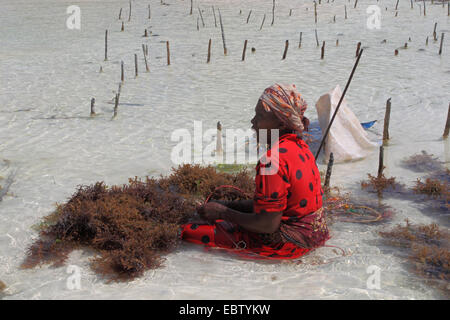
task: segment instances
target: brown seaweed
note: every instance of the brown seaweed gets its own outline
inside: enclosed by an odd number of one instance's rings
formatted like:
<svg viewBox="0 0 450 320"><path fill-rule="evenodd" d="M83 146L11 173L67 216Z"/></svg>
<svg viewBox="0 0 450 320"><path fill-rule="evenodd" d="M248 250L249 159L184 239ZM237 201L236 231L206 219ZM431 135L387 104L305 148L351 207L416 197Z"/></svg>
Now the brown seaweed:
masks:
<svg viewBox="0 0 450 320"><path fill-rule="evenodd" d="M398 225L390 231L379 233L386 240L388 244L396 247L407 254L407 258L411 266L417 274L429 280L431 284L437 285L437 287L443 290L446 295L450 295L450 288L449 284L450 278L450 234L445 230L441 230L438 225L434 224L426 225L413 225L406 219L406 226Z"/></svg>
<svg viewBox="0 0 450 320"><path fill-rule="evenodd" d="M368 173L369 180L361 181L361 188L366 189L370 192L376 192L380 197L385 190L390 191L394 190L399 192L403 191L404 187L403 185L397 182L395 177L386 178L383 172L381 175L375 177Z"/></svg>
<svg viewBox="0 0 450 320"><path fill-rule="evenodd" d="M196 216L195 207L198 200L203 200L220 185L225 184L233 185L250 194L254 188L254 180L246 170L233 174L218 173L211 167L184 165L174 170L170 176L157 179L147 177L144 182L137 178L130 179L127 185L107 187L102 181L89 186L80 186L67 203L58 205L55 212L44 218L40 226L40 236L30 247L26 258L22 265L23 268L31 268L41 264L52 263L55 267L63 264L72 250L79 248L91 248L98 254L92 261L92 268L99 274L113 280L128 280L140 276L147 270L161 266L164 255L174 250L180 242L179 237L180 226ZM233 200L247 197L235 190L224 189L214 194L214 198Z"/></svg>
<svg viewBox="0 0 450 320"><path fill-rule="evenodd" d="M439 171L444 169L443 162L439 161L438 158L433 158L433 154L429 154L422 149L421 154L417 154L413 155L406 159L403 159L400 164L402 167L416 172L422 172Z"/></svg>

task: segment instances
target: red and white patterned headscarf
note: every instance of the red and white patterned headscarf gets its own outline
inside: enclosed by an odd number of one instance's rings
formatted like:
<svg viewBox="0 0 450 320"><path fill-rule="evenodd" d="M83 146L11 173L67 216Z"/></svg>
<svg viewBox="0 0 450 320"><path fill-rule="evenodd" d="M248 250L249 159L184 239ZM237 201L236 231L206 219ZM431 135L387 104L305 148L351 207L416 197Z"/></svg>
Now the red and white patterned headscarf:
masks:
<svg viewBox="0 0 450 320"><path fill-rule="evenodd" d="M290 85L276 84L267 88L266 88L260 98L261 101L264 108L267 112L274 111L275 116L286 125L288 129L291 129L301 133L308 130L309 120L303 115L308 105L297 90L294 84Z"/></svg>

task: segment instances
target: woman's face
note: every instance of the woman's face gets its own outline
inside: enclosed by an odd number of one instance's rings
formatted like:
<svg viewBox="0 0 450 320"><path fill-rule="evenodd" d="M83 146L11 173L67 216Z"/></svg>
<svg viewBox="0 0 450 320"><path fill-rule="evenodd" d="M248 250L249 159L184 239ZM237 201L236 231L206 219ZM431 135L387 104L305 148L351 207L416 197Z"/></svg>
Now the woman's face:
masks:
<svg viewBox="0 0 450 320"><path fill-rule="evenodd" d="M280 130L284 128L283 123L275 116L273 112L267 112L264 108L260 100L259 100L255 108L255 115L251 121L252 125L252 129L256 131L258 143L259 141L259 129L267 129L268 136L266 141L271 141L270 136L271 138L271 130L276 129Z"/></svg>

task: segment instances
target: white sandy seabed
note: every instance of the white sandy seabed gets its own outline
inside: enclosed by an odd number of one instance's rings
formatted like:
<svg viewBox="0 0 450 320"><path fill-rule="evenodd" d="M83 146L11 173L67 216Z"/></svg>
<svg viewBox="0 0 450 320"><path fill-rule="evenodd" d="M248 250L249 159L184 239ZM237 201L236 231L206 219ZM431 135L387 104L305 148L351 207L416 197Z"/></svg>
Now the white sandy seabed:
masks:
<svg viewBox="0 0 450 320"><path fill-rule="evenodd" d="M420 176L399 166L401 159L424 150L445 162L449 161L449 142L442 139L450 96L450 30L446 7L428 2L425 17L418 2L411 10L409 1L401 1L395 18L395 1L359 1L356 9L347 1L322 2L318 7L318 24L314 23L313 1L278 1L272 26L272 0L239 1L235 0L194 1L194 15L189 15L191 1L159 0L133 2L132 17L128 23L128 1L75 1L81 10L81 31L66 28L67 7L76 3L62 0L1 0L2 12L0 39L0 148L2 185L10 174L15 172L14 180L0 204L0 279L8 285L3 299L217 299L221 298L248 299L441 299L441 293L410 272L405 261L380 244L377 232L408 219L414 223L437 223L448 228L448 215L438 219L407 200L385 199L397 211L391 223L377 226L337 223L332 226L330 243L353 253L343 258L328 248L322 248L305 257L300 264L265 263L239 260L224 254L206 252L197 246L185 244L168 256L163 268L146 272L144 276L131 282L107 284L93 273L89 266L89 254L79 251L72 253L67 263L81 269L81 289L69 290L67 268L42 267L29 270L18 269L27 248L38 235L31 227L53 211L55 202L63 202L74 192L77 185L104 180L108 185L126 183L129 177L165 174L171 169L170 154L176 143L169 138L174 129L185 128L192 132L194 120L203 121L204 130L213 128L219 119L225 128L249 128L256 101L264 88L276 82L295 83L309 104L308 117L317 121L314 104L321 95L339 85L344 87L355 60L356 43L361 40L364 53L345 99L361 121L380 120L370 131L371 140L380 140L386 100L392 97L391 140L385 151L386 174L409 186ZM358 194L360 181L377 170L378 154L374 153L365 160L335 165L331 183ZM120 60L125 62L125 81L121 94L118 118L112 121L112 98L120 80ZM229 55L223 55L220 27L215 28L211 5L221 9ZM381 8L381 28L370 30L366 25L368 6L374 4ZM380 289L369 289L367 268L372 265L380 267ZM431 38L436 21L438 37L446 32L442 55L438 56L439 42ZM145 72L141 45L149 45L150 74ZM320 43L326 40L326 55L323 61L313 33L316 27ZM96 99L97 118L88 118L91 97ZM109 29L108 61L104 61L104 32ZM202 8L205 25L197 31L198 6ZM212 63L205 63L209 37L212 41ZM139 56L139 76L134 78L134 52ZM286 60L281 61L285 40L291 40ZM166 65L166 40L170 41L171 65ZM245 39L249 41L245 63L240 60ZM394 58L394 51L406 42L409 47ZM120 7L125 25L123 33L118 18ZM153 32L149 38L142 37L145 27ZM301 50L298 45L299 32L303 32ZM348 19L344 20L344 5L347 5ZM147 8L150 2L152 13L149 21ZM259 31L264 13L267 19Z"/></svg>

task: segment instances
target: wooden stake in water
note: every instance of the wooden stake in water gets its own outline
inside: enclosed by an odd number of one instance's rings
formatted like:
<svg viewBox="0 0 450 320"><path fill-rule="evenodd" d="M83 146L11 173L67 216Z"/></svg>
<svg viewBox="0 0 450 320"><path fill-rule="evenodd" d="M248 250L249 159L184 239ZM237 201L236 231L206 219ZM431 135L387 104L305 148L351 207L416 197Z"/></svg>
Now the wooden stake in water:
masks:
<svg viewBox="0 0 450 320"><path fill-rule="evenodd" d="M428 45L428 41L429 37L427 35L426 42L427 47Z"/></svg>
<svg viewBox="0 0 450 320"><path fill-rule="evenodd" d="M449 105L447 119L446 124L443 136L443 138L447 138L449 134L450 126L450 102Z"/></svg>
<svg viewBox="0 0 450 320"><path fill-rule="evenodd" d="M426 16L426 8L425 1L423 0L424 12L424 16Z"/></svg>
<svg viewBox="0 0 450 320"><path fill-rule="evenodd" d="M124 80L124 63L125 62L121 61L121 81L123 84Z"/></svg>
<svg viewBox="0 0 450 320"><path fill-rule="evenodd" d="M265 13L260 27L260 29L261 31L264 24L266 18L266 14Z"/></svg>
<svg viewBox="0 0 450 320"><path fill-rule="evenodd" d="M92 98L91 100L90 115L92 117L96 115L94 107L95 103L95 98Z"/></svg>
<svg viewBox="0 0 450 320"><path fill-rule="evenodd" d="M213 40L209 39L208 50L207 63L211 62L210 61L211 55L211 45L212 41Z"/></svg>
<svg viewBox="0 0 450 320"><path fill-rule="evenodd" d="M144 37L148 37L148 32L146 28L144 32Z"/></svg>
<svg viewBox="0 0 450 320"><path fill-rule="evenodd" d="M384 167L383 161L384 163L384 147L382 146L380 146L379 159L379 164L377 177L380 179L383 173Z"/></svg>
<svg viewBox="0 0 450 320"><path fill-rule="evenodd" d="M383 144L385 144L389 139L389 124L390 120L391 104L391 98L389 98L386 103L386 108L384 121L383 136Z"/></svg>
<svg viewBox="0 0 450 320"><path fill-rule="evenodd" d="M112 119L116 118L118 111L119 98L119 94L116 94L115 99L115 104L113 112L113 116Z"/></svg>
<svg viewBox="0 0 450 320"><path fill-rule="evenodd" d="M200 8L198 7L199 14L202 21L202 26L205 27L204 19L203 18Z"/></svg>
<svg viewBox="0 0 450 320"><path fill-rule="evenodd" d="M318 38L317 29L315 29L315 35L316 43L317 47L319 47L319 43Z"/></svg>
<svg viewBox="0 0 450 320"><path fill-rule="evenodd" d="M395 56L397 56L399 52L398 51L396 48L394 52Z"/></svg>
<svg viewBox="0 0 450 320"><path fill-rule="evenodd" d="M440 47L439 51L439 55L441 55L443 46L444 34L443 32L441 35Z"/></svg>
<svg viewBox="0 0 450 320"><path fill-rule="evenodd" d="M108 34L108 30L106 30L105 33L105 57L104 61L105 61L109 60L107 58L107 46Z"/></svg>
<svg viewBox="0 0 450 320"><path fill-rule="evenodd" d="M192 15L193 9L193 0L191 0L191 6L190 11L190 15Z"/></svg>
<svg viewBox="0 0 450 320"><path fill-rule="evenodd" d="M217 129L216 146L216 151L215 149L216 155L219 155L223 153L222 138L222 126L220 122L221 121L217 122Z"/></svg>
<svg viewBox="0 0 450 320"><path fill-rule="evenodd" d="M347 12L346 5L344 5L345 13L345 19L347 19Z"/></svg>
<svg viewBox="0 0 450 320"><path fill-rule="evenodd" d="M246 23L248 24L252 11L253 10L250 10L249 15L248 15Z"/></svg>
<svg viewBox="0 0 450 320"><path fill-rule="evenodd" d="M148 19L151 19L151 8L149 4L148 7Z"/></svg>
<svg viewBox="0 0 450 320"><path fill-rule="evenodd" d="M167 56L167 65L170 65L170 54L169 41L166 42Z"/></svg>
<svg viewBox="0 0 450 320"><path fill-rule="evenodd" d="M247 46L247 42L249 41L245 40L244 45L242 56L242 61L245 61L245 55Z"/></svg>
<svg viewBox="0 0 450 320"><path fill-rule="evenodd" d="M361 44L361 42L358 42L356 52L355 58L356 57L360 56L359 55Z"/></svg>
<svg viewBox="0 0 450 320"><path fill-rule="evenodd" d="M121 32L125 31L124 30L124 23L122 20Z"/></svg>
<svg viewBox="0 0 450 320"><path fill-rule="evenodd" d="M301 48L302 40L302 32L300 32L300 35L298 48Z"/></svg>
<svg viewBox="0 0 450 320"><path fill-rule="evenodd" d="M131 0L129 2L129 17L128 22L130 22L131 18L131 8L132 10L131 6L132 8Z"/></svg>
<svg viewBox="0 0 450 320"><path fill-rule="evenodd" d="M398 8L399 0L397 0L396 6L395 9L396 11Z"/></svg>
<svg viewBox="0 0 450 320"><path fill-rule="evenodd" d="M327 165L327 169L326 173L324 186L325 192L328 192L329 190L330 180L332 172L332 168L334 163L334 156L332 152L330 154L329 160Z"/></svg>
<svg viewBox="0 0 450 320"><path fill-rule="evenodd" d="M317 4L318 3L314 2L314 10L315 22L317 25Z"/></svg>
<svg viewBox="0 0 450 320"><path fill-rule="evenodd" d="M324 59L325 49L325 41L323 41L323 44L321 50L321 59L323 60Z"/></svg>
<svg viewBox="0 0 450 320"><path fill-rule="evenodd" d="M292 16L292 9L290 9L289 16Z"/></svg>
<svg viewBox="0 0 450 320"><path fill-rule="evenodd" d="M135 60L135 77L138 77L138 65L137 58L137 54L134 54Z"/></svg>
<svg viewBox="0 0 450 320"><path fill-rule="evenodd" d="M212 6L212 7L214 18L215 27L217 27L216 15L215 14L214 6Z"/></svg>
<svg viewBox="0 0 450 320"><path fill-rule="evenodd" d="M434 41L437 41L437 33L436 32L437 24L436 22L434 26L433 37Z"/></svg>
<svg viewBox="0 0 450 320"><path fill-rule="evenodd" d="M146 72L149 72L150 71L148 65L146 51L145 46L143 43L142 46L144 58L146 70Z"/></svg>
<svg viewBox="0 0 450 320"><path fill-rule="evenodd" d="M120 8L119 14L119 18L117 19L121 20L122 8Z"/></svg>
<svg viewBox="0 0 450 320"><path fill-rule="evenodd" d="M272 27L274 23L274 19L275 5L275 0L273 0L273 4L272 15L272 21L271 25Z"/></svg>
<svg viewBox="0 0 450 320"><path fill-rule="evenodd" d="M359 0L355 0L354 9L356 8L358 1Z"/></svg>
<svg viewBox="0 0 450 320"><path fill-rule="evenodd" d="M413 0L410 0L411 9L413 9Z"/></svg>
<svg viewBox="0 0 450 320"><path fill-rule="evenodd" d="M226 46L225 37L224 31L223 24L221 16L220 9L218 9L219 15L219 20L221 28L222 38L223 41L224 55L227 55L227 50Z"/></svg>
<svg viewBox="0 0 450 320"><path fill-rule="evenodd" d="M282 60L285 60L287 53L289 44L289 40L286 40L285 45L285 49L283 55Z"/></svg>
<svg viewBox="0 0 450 320"><path fill-rule="evenodd" d="M336 46L340 45L339 44L339 40L337 38L336 40Z"/></svg>

